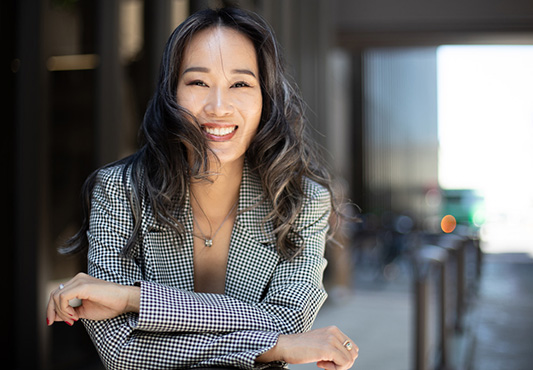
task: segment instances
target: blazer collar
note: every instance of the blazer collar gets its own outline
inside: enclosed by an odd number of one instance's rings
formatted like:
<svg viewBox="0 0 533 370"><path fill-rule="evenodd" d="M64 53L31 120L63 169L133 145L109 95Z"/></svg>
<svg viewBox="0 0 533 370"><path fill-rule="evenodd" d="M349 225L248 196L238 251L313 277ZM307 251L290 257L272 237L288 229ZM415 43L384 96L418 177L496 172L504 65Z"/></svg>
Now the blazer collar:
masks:
<svg viewBox="0 0 533 370"><path fill-rule="evenodd" d="M274 241L273 226L272 221L268 221L262 224L262 220L273 210L270 202L264 200L264 194L260 178L256 173L249 168L248 161L245 159L239 196L238 215L236 220L240 225L246 229L251 237L260 243L270 243ZM192 211L190 205L190 193L187 188L184 207L179 214L173 215L178 218L184 227L187 234L192 234L193 225L192 216ZM144 231L167 229L156 221L149 203L145 202L144 206L146 210L152 216L147 218Z"/></svg>
<svg viewBox="0 0 533 370"><path fill-rule="evenodd" d="M264 199L264 194L260 178L256 173L249 168L248 161L245 160L239 198L239 213L236 221L249 232L251 237L260 243L273 243L275 239L273 231L274 229L271 219L263 223L263 219L272 211L271 203Z"/></svg>

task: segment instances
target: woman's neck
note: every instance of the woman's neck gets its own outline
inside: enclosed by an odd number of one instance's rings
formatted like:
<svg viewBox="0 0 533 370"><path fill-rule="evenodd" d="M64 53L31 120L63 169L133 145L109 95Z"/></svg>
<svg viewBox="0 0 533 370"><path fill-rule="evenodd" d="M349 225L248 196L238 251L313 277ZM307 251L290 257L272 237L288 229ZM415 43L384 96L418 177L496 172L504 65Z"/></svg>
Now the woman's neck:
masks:
<svg viewBox="0 0 533 370"><path fill-rule="evenodd" d="M244 160L242 163L233 163L230 165L222 165L218 166L213 170L216 174L210 177L210 181L195 181L191 183L190 188L194 201L190 201L196 216L200 214L198 207L203 211L212 223L216 223L225 217L228 212L238 201L243 169Z"/></svg>

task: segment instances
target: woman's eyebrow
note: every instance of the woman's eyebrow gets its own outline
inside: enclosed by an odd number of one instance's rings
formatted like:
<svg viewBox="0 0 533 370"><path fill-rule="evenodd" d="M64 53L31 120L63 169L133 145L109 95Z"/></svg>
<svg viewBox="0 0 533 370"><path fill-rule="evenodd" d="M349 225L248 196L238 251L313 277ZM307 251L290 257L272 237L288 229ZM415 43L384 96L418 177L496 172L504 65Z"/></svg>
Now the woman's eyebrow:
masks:
<svg viewBox="0 0 533 370"><path fill-rule="evenodd" d="M186 73L193 72L209 73L210 69L206 67L193 66L188 68L183 71L182 75L185 75ZM253 71L243 68L245 69L235 69L231 70L232 74L244 74L249 75L255 78L257 78L257 77Z"/></svg>
<svg viewBox="0 0 533 370"><path fill-rule="evenodd" d="M246 74L251 76L255 78L257 78L253 71L252 71L248 69L235 69L231 71L233 72L231 73L236 74Z"/></svg>
<svg viewBox="0 0 533 370"><path fill-rule="evenodd" d="M192 66L194 67L190 67L184 70L182 74L183 75L189 72L199 72L208 73L209 71L209 69L205 67L196 67Z"/></svg>

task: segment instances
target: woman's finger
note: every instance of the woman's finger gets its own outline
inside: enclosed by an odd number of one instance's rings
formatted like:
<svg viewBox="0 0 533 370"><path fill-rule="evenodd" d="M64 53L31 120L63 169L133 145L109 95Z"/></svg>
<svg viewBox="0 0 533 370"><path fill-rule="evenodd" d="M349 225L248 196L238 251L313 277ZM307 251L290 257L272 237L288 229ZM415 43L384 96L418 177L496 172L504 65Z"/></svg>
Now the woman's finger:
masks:
<svg viewBox="0 0 533 370"><path fill-rule="evenodd" d="M76 312L69 304L69 300L76 297L73 293L69 283L65 284L61 284L52 294L53 299L56 318L55 321L63 321L71 326L78 320L78 316Z"/></svg>
<svg viewBox="0 0 533 370"><path fill-rule="evenodd" d="M330 361L318 361L317 363L317 367L327 370L337 370L337 367L335 363Z"/></svg>
<svg viewBox="0 0 533 370"><path fill-rule="evenodd" d="M352 358L354 362L357 357L358 357L359 348L358 347L351 339L347 337L345 341L343 342L343 346Z"/></svg>
<svg viewBox="0 0 533 370"><path fill-rule="evenodd" d="M53 324L56 320L56 316L55 305L52 293L51 292L47 308L46 315L47 325L49 326Z"/></svg>
<svg viewBox="0 0 533 370"><path fill-rule="evenodd" d="M349 369L353 364L358 355L358 348L351 339L344 334L341 330L334 326L329 328L330 332L333 333L335 339L333 345L336 351L334 358L334 362L336 366L336 369Z"/></svg>
<svg viewBox="0 0 533 370"><path fill-rule="evenodd" d="M350 338L346 337L346 338L343 342L339 342L341 346L339 350L341 351L344 356L342 363L338 363L340 369L348 369L352 367L354 362L358 356L358 348L353 342Z"/></svg>
<svg viewBox="0 0 533 370"><path fill-rule="evenodd" d="M318 330L318 333L323 332L318 336L322 338L321 342L322 350L322 358L316 364L322 363L320 367L327 368L328 370L332 368L336 370L344 370L349 368L354 363L351 355L347 349L343 345L347 337L335 326L331 326Z"/></svg>
<svg viewBox="0 0 533 370"><path fill-rule="evenodd" d="M351 355L348 350L344 347L342 342L338 342L335 348L336 352L335 357L334 355L334 360L336 367L337 370L343 370L348 369L353 365L353 361L354 361Z"/></svg>

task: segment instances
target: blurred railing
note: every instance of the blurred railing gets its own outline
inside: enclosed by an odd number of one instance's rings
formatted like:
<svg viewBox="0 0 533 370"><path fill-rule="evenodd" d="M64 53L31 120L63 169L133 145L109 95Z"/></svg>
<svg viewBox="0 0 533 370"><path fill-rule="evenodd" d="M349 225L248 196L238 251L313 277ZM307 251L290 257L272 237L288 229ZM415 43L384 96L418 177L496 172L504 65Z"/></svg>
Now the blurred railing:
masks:
<svg viewBox="0 0 533 370"><path fill-rule="evenodd" d="M470 236L448 235L434 235L427 239L434 242L430 244L425 240L412 251L415 309L415 370L450 369L456 369L461 361L457 352L453 350L453 361L451 348L455 338L463 334L464 326L464 318L469 305L475 294L481 270L482 253L478 238ZM436 323L436 340L432 341L428 337L428 333ZM434 297L430 295L431 287L436 287ZM432 306L431 299L435 299L437 304ZM431 312L436 320L430 320ZM436 307L436 312L430 311Z"/></svg>
<svg viewBox="0 0 533 370"><path fill-rule="evenodd" d="M465 343L457 339L464 337L464 325L469 306L475 297L481 271L483 254L477 234L466 228L462 231L459 227L455 233L447 234L440 232L423 232L412 229L385 228L381 226L376 227L375 223L364 224L353 235L357 257L361 268L371 270L365 274L386 275L388 266L396 260L408 261L413 287L413 308L414 312L413 329L414 338L413 359L413 369L418 370L460 370L462 359L457 358L468 354L458 354L458 343Z"/></svg>

